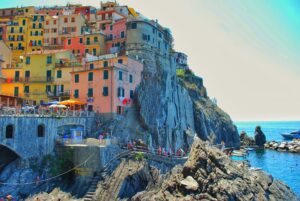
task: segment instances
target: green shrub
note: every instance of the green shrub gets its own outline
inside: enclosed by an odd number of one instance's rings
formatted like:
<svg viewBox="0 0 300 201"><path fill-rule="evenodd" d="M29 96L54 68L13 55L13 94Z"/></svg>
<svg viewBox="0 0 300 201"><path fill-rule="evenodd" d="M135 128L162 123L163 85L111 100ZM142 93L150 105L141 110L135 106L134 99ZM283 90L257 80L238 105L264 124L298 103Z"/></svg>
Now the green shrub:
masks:
<svg viewBox="0 0 300 201"><path fill-rule="evenodd" d="M185 76L185 70L183 69L176 69L176 73L177 77L179 77L184 78Z"/></svg>
<svg viewBox="0 0 300 201"><path fill-rule="evenodd" d="M141 152L139 152L135 154L134 159L137 161L143 161L141 160L145 159L145 154Z"/></svg>

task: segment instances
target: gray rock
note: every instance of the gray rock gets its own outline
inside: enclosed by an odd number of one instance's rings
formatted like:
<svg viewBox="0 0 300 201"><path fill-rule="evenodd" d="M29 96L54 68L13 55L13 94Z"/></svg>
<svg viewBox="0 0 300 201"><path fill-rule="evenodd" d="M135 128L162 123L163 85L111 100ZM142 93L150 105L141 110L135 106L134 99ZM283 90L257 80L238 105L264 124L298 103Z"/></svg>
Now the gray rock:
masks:
<svg viewBox="0 0 300 201"><path fill-rule="evenodd" d="M225 200L240 201L259 200L263 201L272 200L282 200L296 201L297 199L296 195L292 192L288 186L269 175L261 171L251 171L245 167L239 167L230 159L217 149L208 147L206 144L197 139L194 143L188 160L183 167L177 167L177 171L173 171L171 175L165 179L163 183L160 185L142 192L135 196L132 200L135 201L153 200L183 200L188 199L192 196L198 199L203 197L203 200ZM199 187L195 192L182 187L181 180L190 176L198 181ZM207 165L211 166L211 172L207 172Z"/></svg>
<svg viewBox="0 0 300 201"><path fill-rule="evenodd" d="M180 181L180 184L184 185L185 188L189 190L194 190L194 191L198 189L199 185L197 182L193 177L189 176L184 179L185 180Z"/></svg>

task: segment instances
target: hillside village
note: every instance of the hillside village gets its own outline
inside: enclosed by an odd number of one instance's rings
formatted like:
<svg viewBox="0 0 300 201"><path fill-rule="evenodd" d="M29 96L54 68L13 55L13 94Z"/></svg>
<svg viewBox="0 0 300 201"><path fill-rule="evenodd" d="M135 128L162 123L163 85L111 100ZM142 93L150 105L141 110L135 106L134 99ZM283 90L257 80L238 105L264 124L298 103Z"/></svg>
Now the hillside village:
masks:
<svg viewBox="0 0 300 201"><path fill-rule="evenodd" d="M136 55L129 55L128 50L137 48L152 49L166 58L174 60L178 68L187 68L187 57L184 53L176 52L173 48L173 38L169 29L162 26L155 20L151 20L144 17L133 8L113 2L100 3L100 8L75 4L69 4L65 6L41 7L31 6L27 7L0 9L0 49L1 67L0 71L1 79L0 101L2 107L40 106L53 101L62 101L72 99L78 100L82 106L78 109L97 112L103 114L122 114L125 108L133 104L136 88L141 82L144 65L144 60Z"/></svg>

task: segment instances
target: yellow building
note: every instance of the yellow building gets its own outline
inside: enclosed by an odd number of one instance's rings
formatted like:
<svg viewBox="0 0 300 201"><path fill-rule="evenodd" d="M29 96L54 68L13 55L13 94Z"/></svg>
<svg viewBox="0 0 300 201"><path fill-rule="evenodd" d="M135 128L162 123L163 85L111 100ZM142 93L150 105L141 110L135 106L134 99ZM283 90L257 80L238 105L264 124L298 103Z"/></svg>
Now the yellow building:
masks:
<svg viewBox="0 0 300 201"><path fill-rule="evenodd" d="M71 79L69 73L75 68L80 68L79 64L73 60L71 51L67 50L49 50L45 51L35 51L21 56L22 63L18 65L18 68L3 69L3 73L7 79L3 86L3 91L5 94L9 94L20 97L29 102L33 101L32 104L39 104L43 102L47 102L53 100L61 100L69 98L70 82Z"/></svg>
<svg viewBox="0 0 300 201"><path fill-rule="evenodd" d="M6 32L6 43L11 49L13 53L13 59L18 60L20 56L21 55L25 53L26 53L27 41L27 36L29 24L29 17L23 16L16 16L12 21L8 22Z"/></svg>
<svg viewBox="0 0 300 201"><path fill-rule="evenodd" d="M27 48L26 46L27 53L34 51L38 51L42 50L44 42L44 31L45 15L39 14L33 14L35 15L31 15L30 18L28 30L27 35L28 33L27 42L26 41Z"/></svg>

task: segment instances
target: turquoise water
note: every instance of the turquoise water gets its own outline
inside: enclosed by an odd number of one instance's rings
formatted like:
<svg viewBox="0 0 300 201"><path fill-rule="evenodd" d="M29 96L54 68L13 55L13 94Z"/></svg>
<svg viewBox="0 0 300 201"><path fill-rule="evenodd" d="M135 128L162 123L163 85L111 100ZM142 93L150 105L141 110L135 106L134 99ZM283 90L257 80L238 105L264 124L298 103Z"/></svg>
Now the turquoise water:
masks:
<svg viewBox="0 0 300 201"><path fill-rule="evenodd" d="M252 167L257 167L262 168L265 172L270 173L274 177L285 182L300 198L300 175L299 177L300 169L300 154L296 154L283 152L279 152L271 150L266 150L260 153L254 151L250 152L247 158L250 162ZM261 126L263 131L265 134L268 141L272 140L281 141L283 140L280 133L289 132L295 130L300 129L300 121L295 122L234 122L238 128L240 134L241 131L246 131L249 136L253 136L254 130L257 125Z"/></svg>

